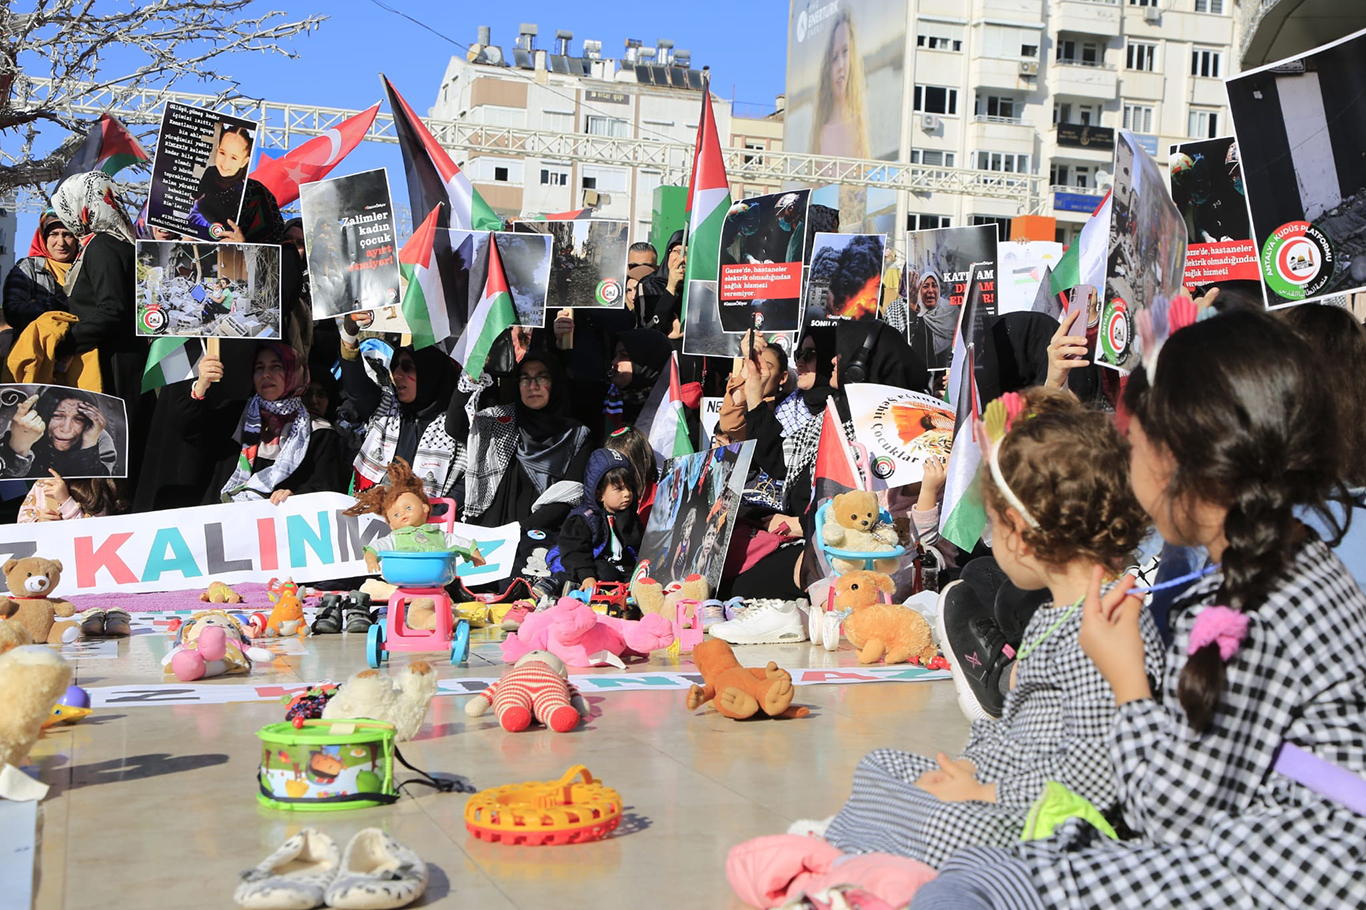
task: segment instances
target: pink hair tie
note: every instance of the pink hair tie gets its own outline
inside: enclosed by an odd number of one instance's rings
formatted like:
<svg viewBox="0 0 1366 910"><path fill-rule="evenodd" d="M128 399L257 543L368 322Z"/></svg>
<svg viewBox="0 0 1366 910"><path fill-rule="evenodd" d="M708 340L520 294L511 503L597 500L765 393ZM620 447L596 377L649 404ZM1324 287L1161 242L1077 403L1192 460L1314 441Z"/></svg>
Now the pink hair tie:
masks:
<svg viewBox="0 0 1366 910"><path fill-rule="evenodd" d="M1192 655L1201 648L1210 644L1217 644L1221 660L1226 663L1239 648L1246 635L1249 624L1249 617L1236 610L1223 606L1211 606L1202 611L1196 619L1190 635L1187 651L1188 655Z"/></svg>

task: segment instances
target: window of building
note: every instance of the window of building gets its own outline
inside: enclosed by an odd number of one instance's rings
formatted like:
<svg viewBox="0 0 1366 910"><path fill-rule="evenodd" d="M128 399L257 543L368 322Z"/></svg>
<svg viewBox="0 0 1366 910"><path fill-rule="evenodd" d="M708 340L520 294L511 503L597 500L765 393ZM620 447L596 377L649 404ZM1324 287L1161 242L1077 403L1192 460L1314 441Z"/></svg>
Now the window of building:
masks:
<svg viewBox="0 0 1366 910"><path fill-rule="evenodd" d="M582 178L582 185L584 189L597 189L597 181L595 177L588 177L586 176Z"/></svg>
<svg viewBox="0 0 1366 910"><path fill-rule="evenodd" d="M1100 125L1101 105L1096 105L1054 101L1053 120L1054 124L1065 123L1084 125Z"/></svg>
<svg viewBox="0 0 1366 910"><path fill-rule="evenodd" d="M1147 105L1125 104L1123 108L1123 129L1138 133L1151 133L1153 124L1154 108Z"/></svg>
<svg viewBox="0 0 1366 910"><path fill-rule="evenodd" d="M914 89L914 100L913 109L918 112L934 113L950 115L957 115L958 90L954 88L916 85Z"/></svg>
<svg viewBox="0 0 1366 910"><path fill-rule="evenodd" d="M526 126L526 110L521 108L514 108L489 105L480 105L474 109L479 122L489 126L513 128L522 128Z"/></svg>
<svg viewBox="0 0 1366 910"><path fill-rule="evenodd" d="M911 149L911 160L913 164L921 164L933 166L956 167L956 152L948 151L924 149Z"/></svg>
<svg viewBox="0 0 1366 910"><path fill-rule="evenodd" d="M750 140L746 140L743 147L748 151L761 152L766 150L763 143ZM742 157L745 164L751 164L758 160L761 160L762 156L758 155L747 154Z"/></svg>
<svg viewBox="0 0 1366 910"><path fill-rule="evenodd" d="M1196 108L1192 107L1189 112L1188 129L1188 136L1192 138L1217 138L1219 134L1219 110Z"/></svg>
<svg viewBox="0 0 1366 910"><path fill-rule="evenodd" d="M582 171L584 188L595 189L610 193L621 193L627 190L629 178L627 170L621 168L591 165L584 165Z"/></svg>
<svg viewBox="0 0 1366 910"><path fill-rule="evenodd" d="M1195 0L1194 8L1195 12L1200 13L1222 14L1224 10L1224 0Z"/></svg>
<svg viewBox="0 0 1366 910"><path fill-rule="evenodd" d="M549 132L570 133L574 131L574 115L572 111L547 110L542 113L542 120L544 129Z"/></svg>
<svg viewBox="0 0 1366 910"><path fill-rule="evenodd" d="M508 182L509 178L509 169L505 166L495 166L494 171L494 180L497 182Z"/></svg>
<svg viewBox="0 0 1366 910"><path fill-rule="evenodd" d="M542 185L555 186L563 186L567 185L568 173L543 168L540 172L540 182Z"/></svg>
<svg viewBox="0 0 1366 910"><path fill-rule="evenodd" d="M1012 59L1018 52L1021 57L1037 58L1040 31L1038 27L1033 28L991 23L985 23L979 26L980 46L975 52L987 57L1005 59ZM1026 46L1034 48L1033 53L1025 53Z"/></svg>
<svg viewBox="0 0 1366 910"><path fill-rule="evenodd" d="M1197 49L1192 50L1191 75L1212 78L1220 77L1221 52L1213 49Z"/></svg>
<svg viewBox="0 0 1366 910"><path fill-rule="evenodd" d="M1011 218L1002 216L972 215L970 223L975 226L996 224L999 228L998 237L1008 238L1010 234Z"/></svg>
<svg viewBox="0 0 1366 910"><path fill-rule="evenodd" d="M629 136L629 125L626 120L601 116L589 115L587 119L587 134L592 135L625 138Z"/></svg>
<svg viewBox="0 0 1366 910"><path fill-rule="evenodd" d="M917 213L908 213L907 220L907 230L924 230L951 227L951 216Z"/></svg>
<svg viewBox="0 0 1366 910"><path fill-rule="evenodd" d="M1078 165L1053 163L1050 168L1050 185L1060 187L1069 187L1083 189L1094 189L1093 176L1094 167L1090 165Z"/></svg>
<svg viewBox="0 0 1366 910"><path fill-rule="evenodd" d="M960 39L931 35L920 34L917 37L917 46L933 50L941 50L958 52L962 50L962 43Z"/></svg>
<svg viewBox="0 0 1366 910"><path fill-rule="evenodd" d="M1158 0L1128 0L1128 5L1142 7L1154 7L1158 6Z"/></svg>
<svg viewBox="0 0 1366 910"><path fill-rule="evenodd" d="M976 104L976 115L1010 119L1018 119L1023 112L1023 100L1009 96L982 95L978 94Z"/></svg>
<svg viewBox="0 0 1366 910"><path fill-rule="evenodd" d="M1103 61L1103 45L1097 43L1068 38L1058 40L1056 46L1056 59L1058 63L1080 65L1100 65Z"/></svg>
<svg viewBox="0 0 1366 910"><path fill-rule="evenodd" d="M992 151L977 151L974 157L975 167L980 170L1002 171L1013 173L1025 173L1029 172L1030 155L1026 154L1009 153Z"/></svg>
<svg viewBox="0 0 1366 910"><path fill-rule="evenodd" d="M1021 44L1020 56L1023 58L1037 59L1039 55L1039 46L1036 44Z"/></svg>
<svg viewBox="0 0 1366 910"><path fill-rule="evenodd" d="M1155 70L1156 45L1151 43L1133 41L1129 41L1126 48L1126 66L1128 70L1151 71Z"/></svg>

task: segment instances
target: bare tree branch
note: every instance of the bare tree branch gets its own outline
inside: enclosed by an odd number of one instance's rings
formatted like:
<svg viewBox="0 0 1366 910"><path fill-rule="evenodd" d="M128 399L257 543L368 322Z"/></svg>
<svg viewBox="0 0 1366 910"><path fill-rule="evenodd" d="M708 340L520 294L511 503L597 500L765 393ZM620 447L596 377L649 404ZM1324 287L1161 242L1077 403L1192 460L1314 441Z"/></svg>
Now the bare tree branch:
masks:
<svg viewBox="0 0 1366 910"><path fill-rule="evenodd" d="M317 29L327 17L317 14L293 21L279 10L252 15L256 0L75 0L0 0L0 138L13 131L22 131L26 140L20 155L0 167L0 194L54 180L89 128L89 123L65 113L65 106L79 97L109 89L172 89L182 80L195 80L197 91L216 93L220 102L240 98L240 82L216 68L223 58L246 53L266 53L296 60L299 56L284 43ZM34 144L51 146L40 141L43 128L61 140L57 149L36 160L31 157ZM53 89L43 94L26 91L26 77L50 79ZM134 64L107 73L104 56L133 57Z"/></svg>

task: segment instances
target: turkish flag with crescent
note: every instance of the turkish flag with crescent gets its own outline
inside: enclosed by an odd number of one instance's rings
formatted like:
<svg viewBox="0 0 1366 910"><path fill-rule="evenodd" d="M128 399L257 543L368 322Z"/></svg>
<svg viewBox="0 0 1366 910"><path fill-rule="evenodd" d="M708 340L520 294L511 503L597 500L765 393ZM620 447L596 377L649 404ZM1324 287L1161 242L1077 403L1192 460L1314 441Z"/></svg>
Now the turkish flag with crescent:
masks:
<svg viewBox="0 0 1366 910"><path fill-rule="evenodd" d="M381 106L378 102L370 108L344 121L277 159L270 159L262 155L260 165L249 175L271 191L281 208L299 199L299 185L321 180L365 138Z"/></svg>

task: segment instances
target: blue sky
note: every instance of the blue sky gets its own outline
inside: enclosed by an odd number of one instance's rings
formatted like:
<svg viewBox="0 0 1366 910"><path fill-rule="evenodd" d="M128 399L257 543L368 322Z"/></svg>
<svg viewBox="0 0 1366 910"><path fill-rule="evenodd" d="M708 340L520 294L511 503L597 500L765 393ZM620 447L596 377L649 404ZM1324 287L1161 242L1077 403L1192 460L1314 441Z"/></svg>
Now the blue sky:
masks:
<svg viewBox="0 0 1366 910"><path fill-rule="evenodd" d="M493 42L510 51L522 21L539 24L538 48L553 48L556 29L574 31L571 53L580 54L584 38L602 40L604 56L619 57L628 36L652 47L659 38L673 39L677 48L692 50L694 67L710 66L717 96L770 105L784 89L788 0L697 0L688 4L647 3L627 4L605 0L524 0L500 4L451 3L447 0L383 0L465 46L476 41L478 25L491 26ZM365 0L334 0L326 6L327 21L310 36L293 42L300 59L292 61L266 55L241 55L221 61L217 68L239 79L243 94L279 101L361 109L384 97L377 73L384 72L420 114L431 106L450 55L465 52L429 31ZM395 199L401 202L406 196L397 146L368 143L357 149L333 175L387 166ZM19 237L28 238L36 225L36 216L20 215ZM266 10L280 4L267 0L258 6ZM27 248L27 239L19 243L21 255Z"/></svg>

